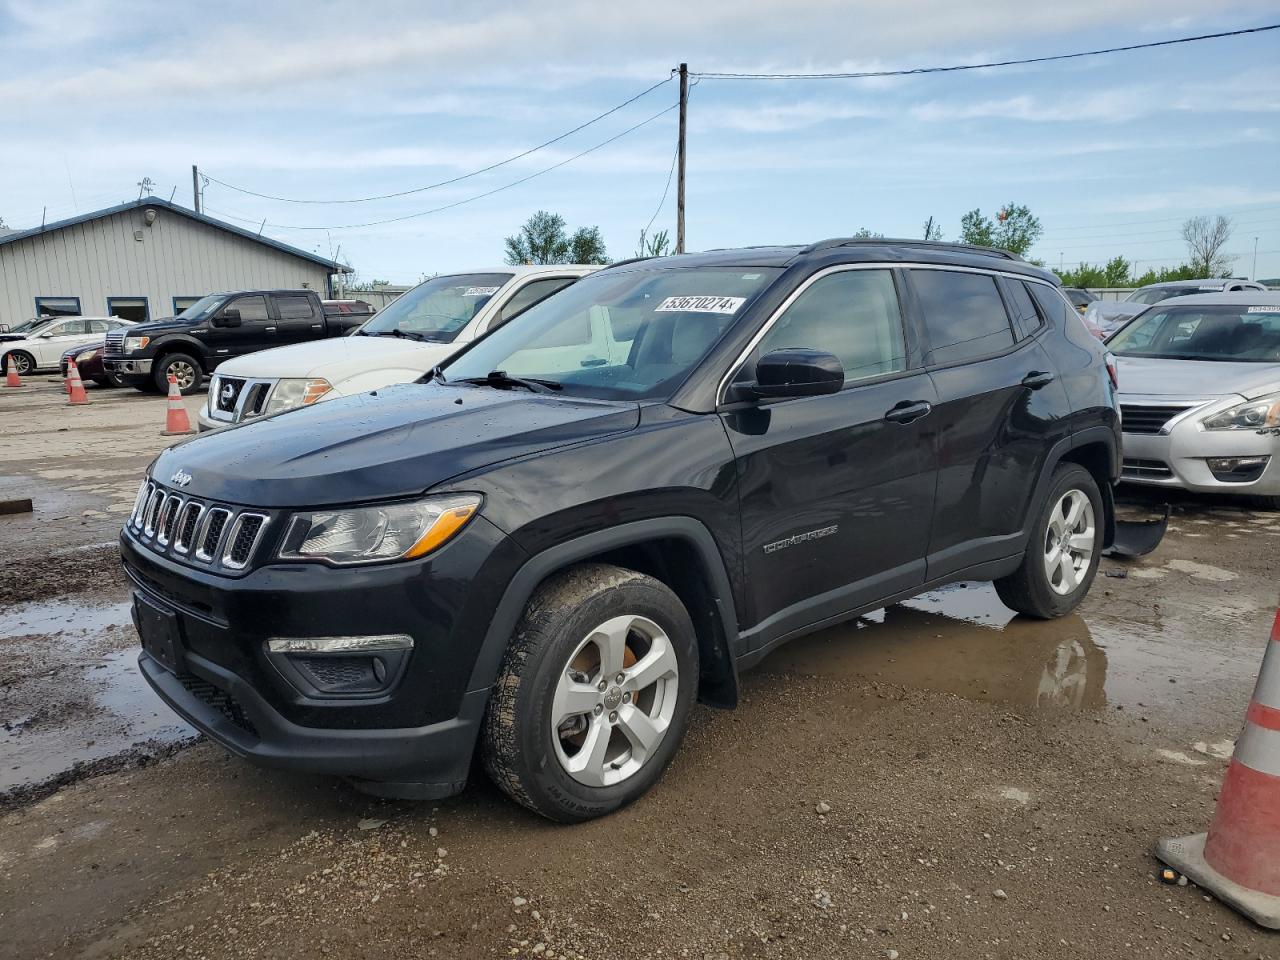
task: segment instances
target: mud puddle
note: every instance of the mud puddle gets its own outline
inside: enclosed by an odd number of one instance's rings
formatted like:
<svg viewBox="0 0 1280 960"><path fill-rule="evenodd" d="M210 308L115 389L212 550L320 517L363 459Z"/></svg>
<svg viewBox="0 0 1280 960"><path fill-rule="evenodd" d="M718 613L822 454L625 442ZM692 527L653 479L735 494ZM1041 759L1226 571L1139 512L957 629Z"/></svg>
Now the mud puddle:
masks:
<svg viewBox="0 0 1280 960"><path fill-rule="evenodd" d="M1261 653L1259 637L1245 625L1252 619L1252 608L1240 611L1239 643L1208 637L1202 621L1214 612L1202 606L1124 617L1105 611L1110 601L1091 598L1078 613L1047 622L1017 616L1001 603L990 583L951 585L789 644L768 658L760 668L767 672L859 678L959 695L966 698L1007 703L1020 708L1119 709L1207 720L1233 733L1243 716L1243 704L1221 694L1224 687L1234 689L1256 675Z"/></svg>
<svg viewBox="0 0 1280 960"><path fill-rule="evenodd" d="M100 768L107 758L159 748L194 737L196 732L181 722L147 686L136 666L136 647L128 603L94 604L72 597L46 602L20 604L5 610L0 626L0 797L29 791L37 785L74 779L74 770Z"/></svg>

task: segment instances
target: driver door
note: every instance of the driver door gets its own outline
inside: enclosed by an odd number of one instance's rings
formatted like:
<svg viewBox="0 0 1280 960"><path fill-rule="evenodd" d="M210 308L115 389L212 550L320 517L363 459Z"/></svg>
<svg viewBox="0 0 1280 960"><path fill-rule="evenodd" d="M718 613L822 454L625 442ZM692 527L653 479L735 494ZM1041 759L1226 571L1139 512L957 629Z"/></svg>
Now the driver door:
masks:
<svg viewBox="0 0 1280 960"><path fill-rule="evenodd" d="M735 375L735 382L753 382L755 362L776 349L803 347L835 354L845 370L845 385L839 392L823 396L738 402L720 411L737 463L740 491L742 537L752 651L794 631L918 586L924 582L936 480L936 456L931 409L938 397L909 338L893 269L837 269L811 279L791 300Z"/></svg>

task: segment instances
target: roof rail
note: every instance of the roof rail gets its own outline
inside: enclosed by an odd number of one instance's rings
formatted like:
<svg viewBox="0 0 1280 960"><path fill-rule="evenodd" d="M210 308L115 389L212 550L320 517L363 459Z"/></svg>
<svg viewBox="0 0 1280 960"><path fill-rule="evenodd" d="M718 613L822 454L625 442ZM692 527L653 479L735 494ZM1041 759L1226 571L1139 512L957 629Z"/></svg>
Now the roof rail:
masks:
<svg viewBox="0 0 1280 960"><path fill-rule="evenodd" d="M901 246L931 249L951 250L1021 262L1025 262L1024 258L1010 251L999 248L971 244L915 239L891 238L851 238L832 238L814 243L802 249L800 254L808 254L831 249L860 245L875 246Z"/></svg>
<svg viewBox="0 0 1280 960"><path fill-rule="evenodd" d="M625 259L617 261L604 265L600 269L601 271L622 266L657 258L655 255L644 255Z"/></svg>

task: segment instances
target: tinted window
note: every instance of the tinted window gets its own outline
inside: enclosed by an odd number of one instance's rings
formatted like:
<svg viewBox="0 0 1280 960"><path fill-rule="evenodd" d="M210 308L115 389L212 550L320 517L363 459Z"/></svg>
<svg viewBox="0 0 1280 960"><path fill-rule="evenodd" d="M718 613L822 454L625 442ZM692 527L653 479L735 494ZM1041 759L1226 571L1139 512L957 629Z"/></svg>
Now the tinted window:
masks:
<svg viewBox="0 0 1280 960"><path fill-rule="evenodd" d="M533 305L543 300L574 282L574 278L565 278L561 277L533 281L520 288L501 309L489 327L490 330L495 329Z"/></svg>
<svg viewBox="0 0 1280 960"><path fill-rule="evenodd" d="M846 382L900 371L906 368L906 353L900 307L891 272L887 270L853 270L834 273L815 281L785 311L764 337L738 379L754 379L754 363L767 353L786 348L806 347L834 354L844 367Z"/></svg>
<svg viewBox="0 0 1280 960"><path fill-rule="evenodd" d="M260 295L237 298L227 304L228 308L239 310L242 322L259 321L264 321L268 319L268 315L265 296Z"/></svg>
<svg viewBox="0 0 1280 960"><path fill-rule="evenodd" d="M310 298L304 297L276 297L277 308L280 320L299 319L311 319L315 316Z"/></svg>
<svg viewBox="0 0 1280 960"><path fill-rule="evenodd" d="M1015 339L994 277L985 274L932 270L911 270L911 278L923 312L930 348L925 361L932 364L952 362L996 353L1012 345Z"/></svg>
<svg viewBox="0 0 1280 960"><path fill-rule="evenodd" d="M1030 293L1022 281L1005 279L1005 288L1010 300L1010 307L1016 328L1020 338L1029 336L1041 327L1041 319L1037 311Z"/></svg>
<svg viewBox="0 0 1280 960"><path fill-rule="evenodd" d="M1058 329L1068 329L1065 325L1066 320L1074 312L1071 306L1057 290L1046 285L1037 283L1027 285L1039 306L1041 311L1046 318L1059 325Z"/></svg>

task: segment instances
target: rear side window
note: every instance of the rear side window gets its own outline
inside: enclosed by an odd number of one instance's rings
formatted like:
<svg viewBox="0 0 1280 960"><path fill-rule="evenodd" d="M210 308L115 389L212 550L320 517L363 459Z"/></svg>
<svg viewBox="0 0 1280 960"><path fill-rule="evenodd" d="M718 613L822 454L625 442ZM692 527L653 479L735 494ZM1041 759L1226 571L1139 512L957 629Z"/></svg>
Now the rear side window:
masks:
<svg viewBox="0 0 1280 960"><path fill-rule="evenodd" d="M1010 302L1010 309L1019 339L1030 336L1041 327L1042 322L1031 295L1024 282L1005 278L1003 282Z"/></svg>
<svg viewBox="0 0 1280 960"><path fill-rule="evenodd" d="M1054 322L1060 330L1068 329L1065 324L1073 312L1070 306L1059 291L1044 284L1033 283L1028 285L1040 308L1046 318Z"/></svg>
<svg viewBox="0 0 1280 960"><path fill-rule="evenodd" d="M280 320L301 319L311 319L315 316L311 300L306 297L276 297L276 301Z"/></svg>
<svg viewBox="0 0 1280 960"><path fill-rule="evenodd" d="M994 277L986 274L937 270L918 270L910 270L911 280L923 312L930 348L926 358L926 364L941 364L996 354L1014 344L1014 334Z"/></svg>

